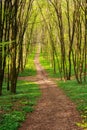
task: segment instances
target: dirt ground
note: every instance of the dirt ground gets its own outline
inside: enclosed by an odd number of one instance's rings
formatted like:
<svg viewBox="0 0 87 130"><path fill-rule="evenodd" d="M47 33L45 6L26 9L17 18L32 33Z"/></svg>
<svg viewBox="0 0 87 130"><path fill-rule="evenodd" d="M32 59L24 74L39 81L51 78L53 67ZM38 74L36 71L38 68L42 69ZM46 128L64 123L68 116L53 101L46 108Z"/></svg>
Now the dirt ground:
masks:
<svg viewBox="0 0 87 130"><path fill-rule="evenodd" d="M21 126L19 129L20 130L82 130L81 128L77 127L76 123L79 122L81 122L81 119L78 112L77 112L75 104L71 102L69 98L65 95L63 91L59 88L57 86L53 80L47 76L47 74L40 64L39 61L39 55L37 52L35 59L35 63L37 71L37 76L35 77L22 77L20 78L21 80L34 81L38 84L40 85L41 93L42 91L42 96L40 100L38 102L37 106L35 107L35 111L32 113L27 115L27 119L26 120Z"/></svg>

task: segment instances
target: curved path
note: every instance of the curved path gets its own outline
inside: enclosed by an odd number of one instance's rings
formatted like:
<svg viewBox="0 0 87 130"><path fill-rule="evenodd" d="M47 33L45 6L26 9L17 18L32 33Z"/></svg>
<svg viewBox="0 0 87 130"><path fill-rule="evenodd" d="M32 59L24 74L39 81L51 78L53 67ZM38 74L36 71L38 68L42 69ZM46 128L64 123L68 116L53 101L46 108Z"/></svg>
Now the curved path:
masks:
<svg viewBox="0 0 87 130"><path fill-rule="evenodd" d="M79 114L76 110L76 107L69 99L60 88L58 88L54 81L50 78L49 79L45 71L42 67L39 62L39 53L37 53L35 59L35 63L37 71L37 74L36 81L40 86L40 88L42 92L42 97L39 101L36 107L34 112L28 115L26 121L22 124L21 128L18 129L21 130L82 130L82 129L76 126L76 123L81 121Z"/></svg>

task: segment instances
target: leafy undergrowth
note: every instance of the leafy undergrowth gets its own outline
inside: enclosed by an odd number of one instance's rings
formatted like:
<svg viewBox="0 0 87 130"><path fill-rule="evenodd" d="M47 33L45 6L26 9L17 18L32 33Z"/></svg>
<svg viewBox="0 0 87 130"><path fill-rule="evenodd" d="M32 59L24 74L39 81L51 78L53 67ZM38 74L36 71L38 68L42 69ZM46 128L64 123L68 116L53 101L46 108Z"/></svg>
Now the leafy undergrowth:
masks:
<svg viewBox="0 0 87 130"><path fill-rule="evenodd" d="M78 84L77 81L73 80L71 81L65 81L67 82L62 81L58 82L58 84L65 92L68 97L70 97L71 100L76 103L77 107L77 108L79 111L83 119L82 123L77 123L78 126L80 126L85 130L87 130L87 84Z"/></svg>
<svg viewBox="0 0 87 130"><path fill-rule="evenodd" d="M42 53L41 55L40 53L40 62L42 66L43 66L50 77L56 78L60 77L60 75L58 71L57 70L55 74L52 66L50 62L50 61L47 60L47 58L44 58Z"/></svg>
<svg viewBox="0 0 87 130"><path fill-rule="evenodd" d="M5 90L6 86L4 83L3 90L4 95L1 97L0 98L0 130L17 130L21 123L21 122L25 120L26 114L26 113L30 113L30 112L34 111L34 106L36 105L37 101L40 96L41 95L40 90L37 84L32 83L24 81L18 81L17 88L17 93L16 95L12 95L9 93L5 93Z"/></svg>
<svg viewBox="0 0 87 130"><path fill-rule="evenodd" d="M40 55L40 62L42 66L43 66L50 77L55 78L59 78L63 77L63 71L60 75L60 72L58 70L58 65L56 60L56 71L55 73L52 65L48 59L47 57L47 54L45 54L46 56L43 56L42 52ZM70 71L72 71L72 75L74 75L74 71L72 66L72 70Z"/></svg>
<svg viewBox="0 0 87 130"><path fill-rule="evenodd" d="M28 56L26 65L23 71L19 73L19 76L21 77L24 76L22 77L27 76L35 76L36 74L36 69L34 63L35 52L33 52Z"/></svg>

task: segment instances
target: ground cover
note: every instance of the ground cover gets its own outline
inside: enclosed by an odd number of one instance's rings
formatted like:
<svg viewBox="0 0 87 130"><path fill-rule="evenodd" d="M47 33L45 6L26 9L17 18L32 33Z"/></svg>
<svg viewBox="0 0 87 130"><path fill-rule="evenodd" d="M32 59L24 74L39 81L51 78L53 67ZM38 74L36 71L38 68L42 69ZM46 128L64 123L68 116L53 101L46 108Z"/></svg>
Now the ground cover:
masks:
<svg viewBox="0 0 87 130"><path fill-rule="evenodd" d="M86 83L82 84L78 84L76 80L71 80L73 81L69 81L63 82L65 81L61 81L59 82L58 80L58 86L59 84L60 88L62 88L66 94L77 106L78 111L80 112L81 116L83 119L83 123L81 123L77 124L81 126L85 129L87 129L87 84Z"/></svg>
<svg viewBox="0 0 87 130"><path fill-rule="evenodd" d="M56 72L54 72L54 69L50 61L49 60L48 56L45 54L45 57L43 53L41 53L40 56L40 62L42 66L44 66L45 69L50 77L55 78L59 78L63 77L63 71L60 75L60 73L58 69L58 65L56 59L55 62L56 66L55 64L56 68ZM74 68L72 67L71 74L73 77L74 73Z"/></svg>
<svg viewBox="0 0 87 130"><path fill-rule="evenodd" d="M40 96L41 94L37 84L30 82L22 81L18 81L17 86L17 94L15 95L13 95L8 92L6 92L6 85L4 82L3 89L3 95L4 96L0 97L0 130L17 130L17 129L20 125L21 122L25 120L26 116L26 114L32 112L34 109L35 104L36 106L37 100Z"/></svg>
<svg viewBox="0 0 87 130"><path fill-rule="evenodd" d="M33 52L28 56L26 65L23 71L19 73L20 78L21 77L28 76L35 76L36 75L36 71L34 63L35 52Z"/></svg>

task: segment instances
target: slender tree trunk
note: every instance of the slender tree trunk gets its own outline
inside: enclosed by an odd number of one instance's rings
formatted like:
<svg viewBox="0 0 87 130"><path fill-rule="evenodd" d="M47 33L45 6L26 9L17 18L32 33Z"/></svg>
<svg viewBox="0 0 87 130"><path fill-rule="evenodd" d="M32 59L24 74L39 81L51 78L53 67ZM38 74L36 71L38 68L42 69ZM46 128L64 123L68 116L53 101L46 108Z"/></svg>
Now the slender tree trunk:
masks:
<svg viewBox="0 0 87 130"><path fill-rule="evenodd" d="M86 81L86 77L87 65L87 0L85 0L85 43L84 47L85 53L85 63L84 76L84 81Z"/></svg>
<svg viewBox="0 0 87 130"><path fill-rule="evenodd" d="M17 20L16 22L17 18L17 8L18 10L17 0L15 0L14 7L13 6L14 14L12 24L12 41L15 40L15 42L13 44L12 57L12 61L11 74L11 92L15 94L16 93L16 89L17 77L16 64L16 60L17 56L16 58L17 54L17 43L16 42L17 38L16 40L17 32Z"/></svg>
<svg viewBox="0 0 87 130"><path fill-rule="evenodd" d="M3 65L2 52L2 40L3 30L3 26L2 22L3 24L2 19L2 1L0 1L0 95L2 95L2 87L4 75L3 69Z"/></svg>

